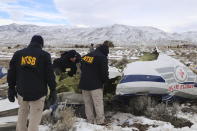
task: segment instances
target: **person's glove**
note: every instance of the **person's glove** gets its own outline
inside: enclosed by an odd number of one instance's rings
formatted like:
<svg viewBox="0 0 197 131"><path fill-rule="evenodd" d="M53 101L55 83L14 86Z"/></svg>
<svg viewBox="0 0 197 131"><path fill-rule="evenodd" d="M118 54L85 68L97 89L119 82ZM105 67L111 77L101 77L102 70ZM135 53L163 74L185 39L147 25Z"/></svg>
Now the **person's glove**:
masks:
<svg viewBox="0 0 197 131"><path fill-rule="evenodd" d="M57 68L54 68L54 71L56 75L60 75L62 72L61 73L61 69Z"/></svg>
<svg viewBox="0 0 197 131"><path fill-rule="evenodd" d="M54 90L50 92L49 99L48 100L50 104L51 105L55 104L57 99L57 95L56 90Z"/></svg>
<svg viewBox="0 0 197 131"><path fill-rule="evenodd" d="M15 97L17 97L17 93L14 87L9 87L8 92L8 98L10 102L15 102Z"/></svg>

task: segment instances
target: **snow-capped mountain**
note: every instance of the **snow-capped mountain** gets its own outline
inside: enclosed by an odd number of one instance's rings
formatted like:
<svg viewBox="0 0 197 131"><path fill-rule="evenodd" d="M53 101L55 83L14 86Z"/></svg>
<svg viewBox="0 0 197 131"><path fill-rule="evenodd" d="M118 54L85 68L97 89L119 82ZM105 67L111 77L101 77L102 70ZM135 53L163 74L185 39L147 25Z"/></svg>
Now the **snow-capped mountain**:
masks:
<svg viewBox="0 0 197 131"><path fill-rule="evenodd" d="M175 34L167 33L165 32L156 28L150 27L140 27L121 25L114 25L106 27L94 28L79 28L60 26L46 26L26 25L22 25L12 24L10 25L0 26L0 44L28 44L32 36L36 34L39 34L43 36L46 44L56 45L69 44L81 44L100 43L104 41L105 40L110 40L114 42L116 44L122 45L143 44L149 44L147 45L156 44L171 44L171 41L175 41L179 40L197 43L197 32L188 32L180 34L174 33Z"/></svg>

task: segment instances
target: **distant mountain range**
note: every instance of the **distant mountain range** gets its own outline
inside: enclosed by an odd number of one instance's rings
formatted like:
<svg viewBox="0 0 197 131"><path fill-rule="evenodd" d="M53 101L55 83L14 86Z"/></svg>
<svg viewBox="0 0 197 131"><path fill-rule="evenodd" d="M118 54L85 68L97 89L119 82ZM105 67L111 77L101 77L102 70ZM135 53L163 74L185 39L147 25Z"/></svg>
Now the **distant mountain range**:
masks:
<svg viewBox="0 0 197 131"><path fill-rule="evenodd" d="M166 44L164 45L190 43L197 44L197 32L174 33L168 33L156 28L143 26L141 27L122 25L114 25L106 27L94 28L75 28L63 26L47 26L25 25L11 24L9 25L0 26L0 44L28 44L32 36L36 34L39 34L43 36L46 44L52 45L75 44L84 44L97 43L101 43L105 40L109 40L113 41L117 45L137 45L135 44L151 45Z"/></svg>

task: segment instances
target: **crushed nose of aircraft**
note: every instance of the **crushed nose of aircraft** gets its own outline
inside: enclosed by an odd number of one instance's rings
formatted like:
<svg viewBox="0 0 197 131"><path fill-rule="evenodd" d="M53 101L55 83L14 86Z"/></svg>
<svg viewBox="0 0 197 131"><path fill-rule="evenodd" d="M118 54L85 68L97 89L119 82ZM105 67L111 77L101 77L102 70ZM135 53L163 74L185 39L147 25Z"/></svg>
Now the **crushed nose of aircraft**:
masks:
<svg viewBox="0 0 197 131"><path fill-rule="evenodd" d="M183 98L196 99L197 97L197 75L193 73L190 69L183 64L181 63L177 60L167 55L160 53L158 59L153 61L141 61L135 62L128 64L126 68L124 70L124 75L117 87L116 92L117 95L133 95L140 94L144 93L150 95L172 96L183 97Z"/></svg>

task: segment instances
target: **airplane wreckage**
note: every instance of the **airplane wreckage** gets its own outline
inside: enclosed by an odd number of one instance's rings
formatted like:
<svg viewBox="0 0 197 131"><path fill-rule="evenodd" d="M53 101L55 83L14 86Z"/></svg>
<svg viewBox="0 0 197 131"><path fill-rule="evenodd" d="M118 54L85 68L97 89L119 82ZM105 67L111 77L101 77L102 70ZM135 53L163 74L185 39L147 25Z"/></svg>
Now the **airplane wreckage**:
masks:
<svg viewBox="0 0 197 131"><path fill-rule="evenodd" d="M0 79L7 75L7 71L6 68L0 67Z"/></svg>
<svg viewBox="0 0 197 131"><path fill-rule="evenodd" d="M155 96L159 96L163 99L161 100L167 101L173 98L197 99L197 75L190 69L186 66L177 60L165 54L161 53L160 53L157 59L152 61L139 61L128 64L124 70L123 71L123 75L122 79L117 86L116 91L116 95L124 96L128 96L135 95L133 96L142 95Z"/></svg>

